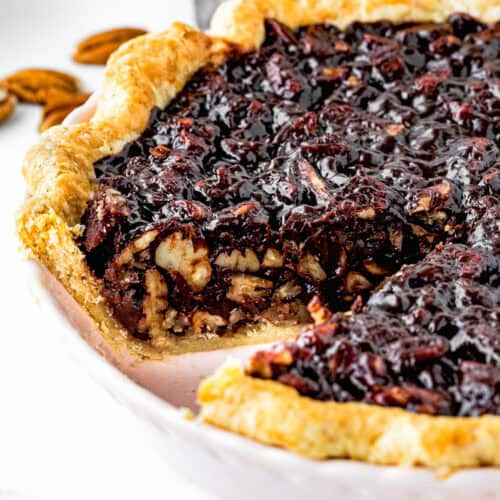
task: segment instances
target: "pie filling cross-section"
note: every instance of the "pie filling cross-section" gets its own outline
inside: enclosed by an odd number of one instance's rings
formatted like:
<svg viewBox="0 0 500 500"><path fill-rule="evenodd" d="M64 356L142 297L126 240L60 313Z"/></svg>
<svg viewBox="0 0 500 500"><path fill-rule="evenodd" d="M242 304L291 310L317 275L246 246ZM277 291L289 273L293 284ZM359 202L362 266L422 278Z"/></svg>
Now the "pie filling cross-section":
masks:
<svg viewBox="0 0 500 500"><path fill-rule="evenodd" d="M481 249L455 244L449 244L432 252L416 264L406 266L398 273L387 280L383 287L374 293L360 312L350 315L339 313L333 315L316 302L310 304L311 312L326 321L303 331L296 340L275 345L271 350L257 352L250 361L247 372L254 376L273 379L295 388L301 394L318 400L353 401L404 408L411 411L436 415L475 416L485 414L500 415L500 259Z"/></svg>
<svg viewBox="0 0 500 500"><path fill-rule="evenodd" d="M497 203L499 176L499 26L489 26L460 13L439 24L352 23L343 32L332 25L320 24L292 30L274 20L267 20L265 40L260 49L244 54L235 49L221 67L201 69L164 110L154 109L145 132L120 153L96 162L96 186L83 218L86 229L79 242L91 269L102 282L102 291L115 315L133 336L160 347L172 336L222 335L243 325L263 321L279 324L311 321L305 305L315 296L331 311L357 308L383 280L407 264L418 262L438 246L449 241L463 243L476 220Z"/></svg>

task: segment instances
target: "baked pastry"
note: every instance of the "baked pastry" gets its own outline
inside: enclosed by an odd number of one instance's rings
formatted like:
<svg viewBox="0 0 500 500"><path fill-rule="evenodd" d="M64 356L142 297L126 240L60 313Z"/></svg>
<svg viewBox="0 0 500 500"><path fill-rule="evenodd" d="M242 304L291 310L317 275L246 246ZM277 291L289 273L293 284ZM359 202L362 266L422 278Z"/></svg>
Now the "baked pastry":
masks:
<svg viewBox="0 0 500 500"><path fill-rule="evenodd" d="M432 389L401 389L401 378L381 364L402 356L393 342L400 342L411 361L448 360L448 338L439 331L420 332L438 323L433 309L429 325L413 330L400 318L422 314L411 309L392 313L371 305L390 284L407 289L406 274L429 261L473 280L464 290L486 310L471 311L471 328L486 328L478 346L496 336L498 307L498 243L484 231L498 223L498 24L485 25L498 17L499 2L462 2L460 8L478 17L454 13L454 2L398 2L274 1L255 0L224 3L214 18L210 37L178 23L164 34L143 36L128 43L112 56L94 118L87 124L52 128L28 154L24 169L31 195L19 218L19 232L26 246L63 284L99 326L106 339L147 357L289 337L300 324L312 317L328 322L307 330L296 341L252 358L247 376L238 368L224 369L201 387L202 417L209 422L316 457L347 456L386 463L412 462L430 465L498 464L498 416L473 417L475 409L462 412L458 399L437 398ZM354 347L348 366L379 369L369 390L323 390L311 374L297 371L305 339L341 329ZM386 359L353 342L359 328L393 316L401 325L400 338L382 336L373 349L387 351ZM454 258L471 258L478 272L453 267ZM387 404L391 397L407 410L388 409L365 403ZM478 360L496 375L496 356ZM408 266L373 295L374 288L404 265ZM451 298L441 314L455 315L458 306ZM420 432L429 434L429 447L418 448ZM355 428L372 423L370 432L356 438ZM450 418L412 414L408 411L454 415ZM318 350L312 366L326 364ZM499 402L493 402L484 412L495 413ZM395 438L401 443L382 454ZM362 402L318 402L313 399ZM410 432L413 446L401 434ZM407 361L398 362L404 372Z"/></svg>

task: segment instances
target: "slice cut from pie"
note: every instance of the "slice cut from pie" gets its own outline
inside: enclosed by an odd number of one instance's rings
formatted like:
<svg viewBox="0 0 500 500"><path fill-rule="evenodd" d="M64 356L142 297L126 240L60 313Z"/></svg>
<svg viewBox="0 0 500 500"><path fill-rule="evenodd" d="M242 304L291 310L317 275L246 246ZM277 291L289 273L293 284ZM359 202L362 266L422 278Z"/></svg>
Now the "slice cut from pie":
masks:
<svg viewBox="0 0 500 500"><path fill-rule="evenodd" d="M317 321L296 339L252 357L246 375L238 368L225 369L201 387L202 416L206 421L317 457L346 456L388 463L407 461L431 465L499 464L499 403L498 301L500 138L500 30L497 3L461 2L466 13L455 13L452 3L406 0L397 2L277 1L252 0L225 3L214 18L211 36L179 24L162 34L138 37L112 55L94 117L89 123L52 128L28 154L24 169L31 195L19 218L19 233L26 246L62 283L99 326L104 338L146 358L290 337L313 318ZM373 430L355 439L356 426L345 425L350 419ZM419 448L426 428L431 445Z"/></svg>

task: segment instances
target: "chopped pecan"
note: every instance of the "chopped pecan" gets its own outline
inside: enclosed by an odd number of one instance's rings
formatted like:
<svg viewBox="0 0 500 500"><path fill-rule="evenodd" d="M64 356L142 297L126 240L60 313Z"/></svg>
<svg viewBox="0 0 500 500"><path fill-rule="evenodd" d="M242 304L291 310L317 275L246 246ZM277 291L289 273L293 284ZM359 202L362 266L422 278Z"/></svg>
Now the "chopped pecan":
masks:
<svg viewBox="0 0 500 500"><path fill-rule="evenodd" d="M363 267L364 267L366 271L373 275L378 276L385 276L389 274L390 274L390 272L388 268L382 266L377 263L372 259L368 259L363 262Z"/></svg>
<svg viewBox="0 0 500 500"><path fill-rule="evenodd" d="M266 250L266 252L262 261L262 266L268 268L279 268L283 266L284 260L282 254L277 249L271 248Z"/></svg>
<svg viewBox="0 0 500 500"><path fill-rule="evenodd" d="M274 295L278 301L288 301L296 297L302 293L302 287L293 281L289 281L277 289Z"/></svg>
<svg viewBox="0 0 500 500"><path fill-rule="evenodd" d="M233 249L231 253L223 252L218 255L215 261L216 265L223 268L240 271L241 272L249 271L254 272L258 271L260 267L259 259L253 250L246 248L243 255L239 250Z"/></svg>
<svg viewBox="0 0 500 500"><path fill-rule="evenodd" d="M259 277L246 274L238 274L233 274L231 281L231 285L227 293L227 297L231 300L238 303L243 304L254 301L259 298L266 297L269 293L273 286L273 282Z"/></svg>
<svg viewBox="0 0 500 500"><path fill-rule="evenodd" d="M164 316L168 306L168 288L165 280L158 270L154 269L148 269L145 274L145 287L147 294L143 302L143 310L144 316L140 321L138 325L138 331L149 334L152 344L156 347L161 347L168 343L163 326Z"/></svg>
<svg viewBox="0 0 500 500"><path fill-rule="evenodd" d="M259 376L263 378L271 378L273 375L272 365L285 366L289 366L293 361L293 356L291 352L283 346L280 346L268 351L259 351L252 356L247 367L247 372L253 375Z"/></svg>
<svg viewBox="0 0 500 500"><path fill-rule="evenodd" d="M346 292L350 294L359 292L360 291L367 290L373 287L373 284L364 276L360 273L352 271L347 274L345 281L344 287Z"/></svg>
<svg viewBox="0 0 500 500"><path fill-rule="evenodd" d="M216 333L220 328L226 326L227 322L220 316L211 314L205 311L198 311L193 314L192 320L193 332L197 335Z"/></svg>
<svg viewBox="0 0 500 500"><path fill-rule="evenodd" d="M147 249L156 238L160 232L157 230L151 230L147 231L138 238L130 243L122 252L119 256L116 263L120 266L130 263L134 255Z"/></svg>
<svg viewBox="0 0 500 500"><path fill-rule="evenodd" d="M155 261L158 266L172 273L176 273L180 274L194 291L200 291L207 285L211 277L212 271L208 257L208 249L203 243L194 244L192 240L188 237L184 237L180 231L177 231L165 238L158 246L155 253Z"/></svg>
<svg viewBox="0 0 500 500"><path fill-rule="evenodd" d="M318 257L310 253L306 253L305 255L300 258L298 263L297 270L299 274L306 275L310 276L316 280L321 281L326 279L327 277L326 273L320 265Z"/></svg>
<svg viewBox="0 0 500 500"><path fill-rule="evenodd" d="M373 207L368 207L357 211L356 214L357 217L364 220L372 220L376 217L376 213Z"/></svg>
<svg viewBox="0 0 500 500"><path fill-rule="evenodd" d="M332 316L332 312L323 304L318 296L314 296L312 300L309 303L307 307L308 311L312 318L315 324L318 325L327 321Z"/></svg>
<svg viewBox="0 0 500 500"><path fill-rule="evenodd" d="M404 236L403 231L400 229L389 228L388 233L389 231L389 238L390 242L394 248L395 249L399 251L403 250L402 249Z"/></svg>

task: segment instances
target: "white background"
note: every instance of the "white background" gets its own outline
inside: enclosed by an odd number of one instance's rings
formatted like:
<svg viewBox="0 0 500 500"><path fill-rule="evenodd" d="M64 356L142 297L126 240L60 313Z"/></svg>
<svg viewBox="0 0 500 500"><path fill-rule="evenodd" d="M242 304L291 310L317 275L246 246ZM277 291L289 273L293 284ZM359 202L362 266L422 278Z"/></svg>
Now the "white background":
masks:
<svg viewBox="0 0 500 500"><path fill-rule="evenodd" d="M21 105L9 121L0 125L0 310L2 315L0 373L0 499L26 499L75 500L103 499L140 500L162 498L185 500L208 500L208 497L166 467L154 450L148 434L139 421L88 377L84 369L69 358L60 337L54 335L50 323L44 322L37 299L37 284L20 256L14 229L14 213L25 195L20 166L26 149L37 140L41 107ZM66 70L80 77L85 90L92 91L98 87L103 68L77 65L70 61L73 44L88 34L115 26L131 25L152 30L163 30L175 19L191 23L193 18L191 4L186 0L0 0L0 78L15 70L32 66Z"/></svg>

